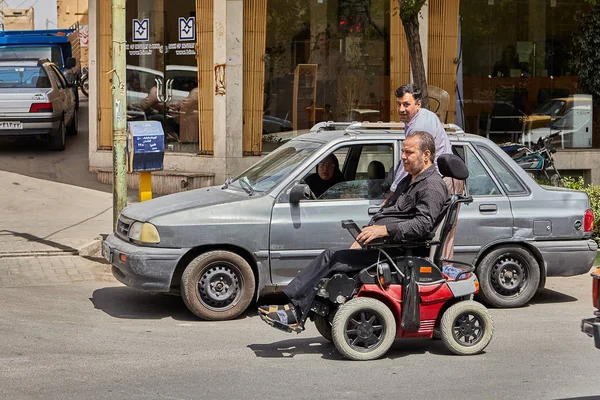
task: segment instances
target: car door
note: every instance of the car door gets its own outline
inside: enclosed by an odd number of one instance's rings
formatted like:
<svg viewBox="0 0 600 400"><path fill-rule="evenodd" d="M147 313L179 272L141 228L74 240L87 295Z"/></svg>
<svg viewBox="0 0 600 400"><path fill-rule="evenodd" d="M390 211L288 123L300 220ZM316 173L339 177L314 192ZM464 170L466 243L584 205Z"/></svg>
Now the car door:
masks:
<svg viewBox="0 0 600 400"><path fill-rule="evenodd" d="M454 144L453 149L465 162L470 173L466 183L467 194L473 196L473 202L469 204L463 204L460 208L455 241L454 258L458 261L472 262L474 258L482 247L492 242L512 237L513 217L509 198L489 166L474 148L469 144L459 145Z"/></svg>
<svg viewBox="0 0 600 400"><path fill-rule="evenodd" d="M51 79L55 80L59 96L57 96L57 100L60 104L60 108L59 111L65 115L65 124L69 124L73 117L74 111L74 99L72 90L68 86L67 82L60 72L52 64L48 69ZM53 106L54 109L54 103Z"/></svg>
<svg viewBox="0 0 600 400"><path fill-rule="evenodd" d="M70 86L63 73L55 66L53 67L59 79L64 87L63 94L64 92L65 105L66 121L69 122L75 117L76 105L76 97L75 92L73 86Z"/></svg>
<svg viewBox="0 0 600 400"><path fill-rule="evenodd" d="M338 146L333 152L337 158L345 180L329 188L317 199L304 200L292 205L286 196L280 196L273 207L270 234L270 260L272 284L286 284L326 248L343 247L348 248L354 241L349 232L341 227L341 220L352 219L360 226L365 226L370 220L369 212L374 213L382 202L384 197L387 173L393 174L393 168L399 159L396 142L391 140L377 142L367 141ZM328 157L330 150L307 169L303 170L298 176L297 183L316 171L317 165ZM282 192L289 193L293 183Z"/></svg>

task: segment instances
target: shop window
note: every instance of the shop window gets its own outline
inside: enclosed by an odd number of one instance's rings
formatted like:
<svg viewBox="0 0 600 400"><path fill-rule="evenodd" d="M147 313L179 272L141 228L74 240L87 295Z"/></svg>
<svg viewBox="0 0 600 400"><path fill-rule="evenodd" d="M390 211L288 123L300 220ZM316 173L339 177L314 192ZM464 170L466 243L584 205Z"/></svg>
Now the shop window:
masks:
<svg viewBox="0 0 600 400"><path fill-rule="evenodd" d="M267 17L265 83L263 113L263 151L273 148L287 136L285 132L306 130L321 121L371 121L386 120L389 107L389 0L342 0L322 3L306 0L282 0L267 3Z"/></svg>
<svg viewBox="0 0 600 400"><path fill-rule="evenodd" d="M578 15L590 14L592 6L584 2L517 0L490 1L472 0L460 0L460 50L461 62L457 77L459 105L456 120L467 132L483 135L498 143L510 141L528 145L549 134L560 133L553 141L558 148L573 148L600 147L600 143L593 142L593 113L592 96L582 90L577 63L573 63L575 55L574 39L581 36Z"/></svg>

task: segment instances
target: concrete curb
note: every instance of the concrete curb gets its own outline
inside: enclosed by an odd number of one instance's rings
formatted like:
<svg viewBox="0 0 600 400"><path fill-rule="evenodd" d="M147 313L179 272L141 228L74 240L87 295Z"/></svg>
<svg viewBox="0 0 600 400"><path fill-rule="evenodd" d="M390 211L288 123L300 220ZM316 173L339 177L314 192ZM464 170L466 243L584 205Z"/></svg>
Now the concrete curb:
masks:
<svg viewBox="0 0 600 400"><path fill-rule="evenodd" d="M101 251L102 237L98 236L87 243L77 246L62 248L38 249L33 249L6 251L6 248L4 251L0 250L0 259L5 258L32 257L51 257L72 256L91 257L99 255Z"/></svg>
<svg viewBox="0 0 600 400"><path fill-rule="evenodd" d="M78 249L74 249L72 250L65 250L47 251L41 250L37 251L15 252L0 252L0 258L7 258L30 257L40 257L59 256L78 255Z"/></svg>
<svg viewBox="0 0 600 400"><path fill-rule="evenodd" d="M76 253L80 256L92 256L97 254L101 252L102 238L98 237L93 240L78 248L78 253Z"/></svg>

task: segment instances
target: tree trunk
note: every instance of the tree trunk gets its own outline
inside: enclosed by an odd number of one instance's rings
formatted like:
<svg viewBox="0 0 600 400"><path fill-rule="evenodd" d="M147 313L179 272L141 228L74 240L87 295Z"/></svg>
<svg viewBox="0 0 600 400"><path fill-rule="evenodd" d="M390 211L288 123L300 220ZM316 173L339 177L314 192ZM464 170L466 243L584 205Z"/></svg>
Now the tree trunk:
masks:
<svg viewBox="0 0 600 400"><path fill-rule="evenodd" d="M429 109L428 102L428 97L427 80L424 66L422 50L420 40L418 15L420 14L417 13L406 20L402 20L402 22L406 35L409 52L409 57L413 78L414 84L422 90L422 107Z"/></svg>

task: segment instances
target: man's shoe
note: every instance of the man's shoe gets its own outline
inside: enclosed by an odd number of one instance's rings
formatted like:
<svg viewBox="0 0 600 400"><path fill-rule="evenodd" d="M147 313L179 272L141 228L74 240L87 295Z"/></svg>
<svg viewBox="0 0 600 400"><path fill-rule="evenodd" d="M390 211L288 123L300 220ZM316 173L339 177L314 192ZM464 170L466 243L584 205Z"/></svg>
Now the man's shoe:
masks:
<svg viewBox="0 0 600 400"><path fill-rule="evenodd" d="M299 324L299 319L297 315L294 307L290 304L290 309L286 310L282 309L272 312L265 314L259 311L259 315L263 321L272 326L278 329L288 332L297 331L295 332L300 332L304 328Z"/></svg>
<svg viewBox="0 0 600 400"><path fill-rule="evenodd" d="M283 305L264 305L259 307L258 309L258 313L266 315L270 313L274 313L280 310L282 310L286 311L292 309L294 306L291 304L287 304Z"/></svg>

